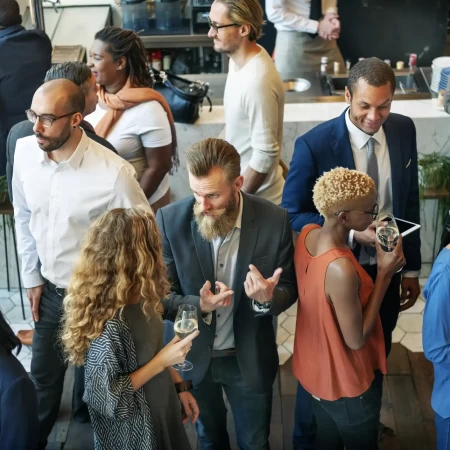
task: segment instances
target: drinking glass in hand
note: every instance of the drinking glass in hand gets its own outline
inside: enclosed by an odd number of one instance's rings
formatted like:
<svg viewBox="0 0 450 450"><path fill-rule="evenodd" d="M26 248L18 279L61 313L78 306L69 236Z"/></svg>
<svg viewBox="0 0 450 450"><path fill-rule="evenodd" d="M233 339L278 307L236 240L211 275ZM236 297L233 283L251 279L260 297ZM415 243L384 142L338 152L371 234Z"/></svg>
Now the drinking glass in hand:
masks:
<svg viewBox="0 0 450 450"><path fill-rule="evenodd" d="M384 225L377 226L376 231L376 235L377 239L380 244L382 249L386 252L391 252L394 248L397 243L399 235L399 230L393 214L384 214L379 218L379 222L384 222Z"/></svg>
<svg viewBox="0 0 450 450"><path fill-rule="evenodd" d="M189 305L180 305L178 310L174 324L174 331L177 336L181 339L185 338L194 332L198 329L198 321L197 310L195 306ZM183 363L172 365L173 368L179 371L187 371L193 369L193 364L190 362L185 360Z"/></svg>

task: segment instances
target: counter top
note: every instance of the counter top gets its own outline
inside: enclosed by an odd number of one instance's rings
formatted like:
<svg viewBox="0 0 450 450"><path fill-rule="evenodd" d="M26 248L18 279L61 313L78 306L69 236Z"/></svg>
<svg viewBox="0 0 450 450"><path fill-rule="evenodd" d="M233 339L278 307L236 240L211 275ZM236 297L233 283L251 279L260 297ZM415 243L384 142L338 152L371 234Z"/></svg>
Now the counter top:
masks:
<svg viewBox="0 0 450 450"><path fill-rule="evenodd" d="M285 104L285 111L284 122L322 122L338 116L345 110L348 104L341 102L335 102L331 103L309 103ZM450 123L450 116L442 109L438 108L436 99L428 99L424 100L395 100L392 104L391 112L402 114L415 119L448 118ZM223 124L225 123L223 106L215 105L210 113L205 103L204 107L196 124L196 125L211 124Z"/></svg>

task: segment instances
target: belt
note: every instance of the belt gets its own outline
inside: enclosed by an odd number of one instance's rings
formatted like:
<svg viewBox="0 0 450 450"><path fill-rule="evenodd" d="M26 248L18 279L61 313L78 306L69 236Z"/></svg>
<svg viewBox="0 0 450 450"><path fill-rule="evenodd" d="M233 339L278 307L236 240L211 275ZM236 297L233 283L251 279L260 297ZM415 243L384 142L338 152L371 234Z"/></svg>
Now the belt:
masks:
<svg viewBox="0 0 450 450"><path fill-rule="evenodd" d="M230 348L232 349L218 350L212 350L211 358L228 357L235 356L236 354L236 352L234 348Z"/></svg>
<svg viewBox="0 0 450 450"><path fill-rule="evenodd" d="M61 297L65 297L65 290L64 288L60 288L55 285L49 281L47 279L45 283L49 290L54 292Z"/></svg>

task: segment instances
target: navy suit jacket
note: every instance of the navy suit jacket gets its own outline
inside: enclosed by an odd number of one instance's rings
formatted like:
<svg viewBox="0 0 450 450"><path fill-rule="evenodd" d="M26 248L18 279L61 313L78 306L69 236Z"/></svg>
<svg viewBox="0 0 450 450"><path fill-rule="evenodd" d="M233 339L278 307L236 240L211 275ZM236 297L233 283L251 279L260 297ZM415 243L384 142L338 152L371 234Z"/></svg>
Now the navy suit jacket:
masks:
<svg viewBox="0 0 450 450"><path fill-rule="evenodd" d="M242 376L253 391L264 392L272 386L278 369L278 356L272 318L290 307L297 300L297 289L294 266L294 252L291 229L287 212L283 209L263 199L243 193L243 212L234 286L233 323L236 355ZM163 254L171 287L171 292L167 299L163 302L166 316L173 318L181 304L190 304L196 306L200 314L199 291L207 280L215 286L214 267L210 243L202 238L193 215L194 197L188 197L158 210L156 217L162 238ZM283 269L279 282L274 291L272 306L268 313L262 314L254 311L244 289L244 284L249 268L249 264L254 264L265 279L271 277L278 266ZM202 381L210 363L216 328L216 317L213 311L212 324L208 325L199 317L199 325L200 335L195 339L187 358L195 367L187 374L196 386Z"/></svg>
<svg viewBox="0 0 450 450"><path fill-rule="evenodd" d="M6 140L10 129L17 123L26 119L25 110L30 108L33 96L38 87L43 83L47 71L51 66L52 47L50 40L46 34L39 30L27 30L19 24L0 30L0 176L5 175L6 171Z"/></svg>
<svg viewBox="0 0 450 450"><path fill-rule="evenodd" d="M345 120L347 110L338 117L321 124L297 139L293 156L285 184L282 200L282 206L287 209L293 231L300 231L305 225L312 223L323 224L323 219L314 206L312 193L315 182L323 173L339 166L355 170L355 165L348 131ZM402 115L391 113L383 125L388 147L391 166L391 171L393 206L393 213L395 217L419 224L420 220L416 134L415 125L411 119ZM420 234L415 232L405 238L403 243L406 262L405 270L420 270L421 265L420 244Z"/></svg>

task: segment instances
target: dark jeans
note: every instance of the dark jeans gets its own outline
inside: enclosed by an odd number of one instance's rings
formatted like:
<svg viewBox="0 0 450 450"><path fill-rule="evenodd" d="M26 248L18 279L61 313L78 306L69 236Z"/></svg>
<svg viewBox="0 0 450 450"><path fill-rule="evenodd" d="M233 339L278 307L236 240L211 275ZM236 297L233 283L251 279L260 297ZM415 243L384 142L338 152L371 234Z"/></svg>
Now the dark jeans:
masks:
<svg viewBox="0 0 450 450"><path fill-rule="evenodd" d="M39 408L38 413L40 424L40 434L39 449L45 449L48 437L55 423L59 410L67 365L64 361L60 339L60 331L62 312L62 305L64 293L61 289L56 290L52 283L46 282L40 303L40 321L35 323L35 331L32 344L31 377L35 385Z"/></svg>
<svg viewBox="0 0 450 450"><path fill-rule="evenodd" d="M203 380L192 392L198 403L200 414L196 426L202 450L230 450L230 444L227 429L227 410L224 402L223 391L225 392L233 414L238 446L242 450L269 450L268 437L269 439L272 402L272 387L263 393L253 392L242 378L236 357L232 356L211 359L211 363Z"/></svg>
<svg viewBox="0 0 450 450"><path fill-rule="evenodd" d="M316 423L312 409L310 394L304 390L300 383L297 390L296 408L295 413L295 423L293 437L293 445L295 450L310 450L314 447L316 428ZM396 274L392 279L390 284L387 290L380 309L380 317L382 325L384 338L386 355L389 356L392 345L392 333L396 326L400 307L400 294L401 274ZM366 271L369 275L375 281L377 273L377 265L363 266Z"/></svg>
<svg viewBox="0 0 450 450"><path fill-rule="evenodd" d="M450 418L445 419L436 413L435 414L435 420L437 440L437 450L450 450Z"/></svg>
<svg viewBox="0 0 450 450"><path fill-rule="evenodd" d="M382 375L378 371L376 377L369 389L360 396L352 398L341 398L335 401L318 400L313 397L312 404L317 423L317 434L315 448L317 450L367 450L377 450L378 435L381 405L381 391Z"/></svg>

